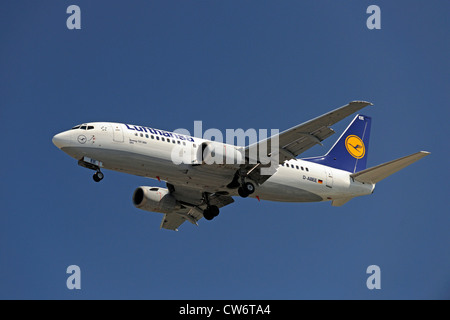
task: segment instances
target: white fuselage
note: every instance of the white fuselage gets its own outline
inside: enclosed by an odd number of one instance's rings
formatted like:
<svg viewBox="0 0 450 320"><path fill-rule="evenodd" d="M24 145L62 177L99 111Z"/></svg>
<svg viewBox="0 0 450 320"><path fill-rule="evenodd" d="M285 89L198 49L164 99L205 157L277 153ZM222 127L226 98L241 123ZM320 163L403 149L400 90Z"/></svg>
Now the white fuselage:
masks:
<svg viewBox="0 0 450 320"><path fill-rule="evenodd" d="M165 181L177 185L183 185L206 192L214 193L221 191L233 196L237 196L237 190L227 188L239 166L226 164L202 164L195 161L195 157L201 144L207 140L177 134L165 131L117 123L101 122L84 124L81 128L69 130L56 135L52 140L59 148L77 160L87 157L102 162L102 168ZM256 185L256 191L250 196L263 200L290 202L307 202L324 201L355 197L372 193L375 185L353 181L349 172L298 159L293 159L278 166L276 173L261 185ZM189 163L176 164L173 160L174 152L181 155L189 154L193 160ZM223 145L227 148L236 148L230 145Z"/></svg>

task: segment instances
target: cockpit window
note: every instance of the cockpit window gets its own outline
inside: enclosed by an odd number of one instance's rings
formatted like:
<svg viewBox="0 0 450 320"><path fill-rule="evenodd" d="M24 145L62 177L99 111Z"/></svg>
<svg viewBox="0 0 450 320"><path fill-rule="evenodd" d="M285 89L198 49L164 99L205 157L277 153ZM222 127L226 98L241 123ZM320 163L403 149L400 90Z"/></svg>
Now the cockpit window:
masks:
<svg viewBox="0 0 450 320"><path fill-rule="evenodd" d="M84 125L79 128L82 130L86 130L87 126L85 125Z"/></svg>
<svg viewBox="0 0 450 320"><path fill-rule="evenodd" d="M91 130L94 129L94 126L89 126L88 125L87 130Z"/></svg>
<svg viewBox="0 0 450 320"><path fill-rule="evenodd" d="M80 125L76 125L78 126L74 126L72 129L72 130L77 129L78 129L82 126Z"/></svg>

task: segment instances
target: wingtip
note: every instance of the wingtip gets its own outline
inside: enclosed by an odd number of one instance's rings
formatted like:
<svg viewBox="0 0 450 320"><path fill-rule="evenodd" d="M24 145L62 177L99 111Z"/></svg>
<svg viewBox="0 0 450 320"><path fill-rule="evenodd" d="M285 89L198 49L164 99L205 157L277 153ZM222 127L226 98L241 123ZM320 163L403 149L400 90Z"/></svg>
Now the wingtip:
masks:
<svg viewBox="0 0 450 320"><path fill-rule="evenodd" d="M373 106L373 103L366 101L360 100L356 100L349 103L356 104L363 104L367 106L368 105Z"/></svg>

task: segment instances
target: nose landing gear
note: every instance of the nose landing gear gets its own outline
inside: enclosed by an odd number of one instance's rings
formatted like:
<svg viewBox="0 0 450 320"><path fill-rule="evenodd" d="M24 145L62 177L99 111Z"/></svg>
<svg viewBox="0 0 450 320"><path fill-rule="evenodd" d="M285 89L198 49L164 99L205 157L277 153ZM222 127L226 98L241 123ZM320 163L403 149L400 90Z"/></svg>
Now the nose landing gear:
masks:
<svg viewBox="0 0 450 320"><path fill-rule="evenodd" d="M95 182L99 182L104 178L104 174L99 170L98 171L97 170L95 174L94 172L93 179Z"/></svg>
<svg viewBox="0 0 450 320"><path fill-rule="evenodd" d="M101 167L103 167L103 163L102 162L85 156L86 157L84 157L78 161L78 165L96 171L93 176L93 180L96 182L100 182L104 177L104 175L100 170Z"/></svg>

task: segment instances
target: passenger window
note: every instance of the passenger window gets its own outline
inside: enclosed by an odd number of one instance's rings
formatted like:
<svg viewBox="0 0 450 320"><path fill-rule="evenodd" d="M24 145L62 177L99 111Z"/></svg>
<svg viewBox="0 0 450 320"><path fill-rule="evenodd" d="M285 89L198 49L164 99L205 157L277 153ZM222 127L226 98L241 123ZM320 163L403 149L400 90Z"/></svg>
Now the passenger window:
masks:
<svg viewBox="0 0 450 320"><path fill-rule="evenodd" d="M160 140L159 136L156 136L156 140Z"/></svg>
<svg viewBox="0 0 450 320"><path fill-rule="evenodd" d="M178 139L177 143L180 144L180 141Z"/></svg>
<svg viewBox="0 0 450 320"><path fill-rule="evenodd" d="M306 168L306 171L309 172L309 170L310 169Z"/></svg>
<svg viewBox="0 0 450 320"><path fill-rule="evenodd" d="M140 133L140 137L143 137L143 133Z"/></svg>
<svg viewBox="0 0 450 320"><path fill-rule="evenodd" d="M299 170L299 166L296 166L296 169Z"/></svg>
<svg viewBox="0 0 450 320"><path fill-rule="evenodd" d="M151 135L151 139L154 139L154 137L155 136Z"/></svg>
<svg viewBox="0 0 450 320"><path fill-rule="evenodd" d="M294 165L291 164L291 168L294 168Z"/></svg>
<svg viewBox="0 0 450 320"><path fill-rule="evenodd" d="M186 146L186 142L183 141L183 146Z"/></svg>
<svg viewBox="0 0 450 320"><path fill-rule="evenodd" d="M303 165L301 168L302 172L304 169Z"/></svg>
<svg viewBox="0 0 450 320"><path fill-rule="evenodd" d="M193 147L196 148L196 144L193 144Z"/></svg>
<svg viewBox="0 0 450 320"><path fill-rule="evenodd" d="M165 140L162 136L161 141L165 141Z"/></svg>
<svg viewBox="0 0 450 320"><path fill-rule="evenodd" d="M167 142L170 143L170 139L167 139Z"/></svg>
<svg viewBox="0 0 450 320"><path fill-rule="evenodd" d="M149 135L147 134L144 136L147 138L149 138Z"/></svg>

